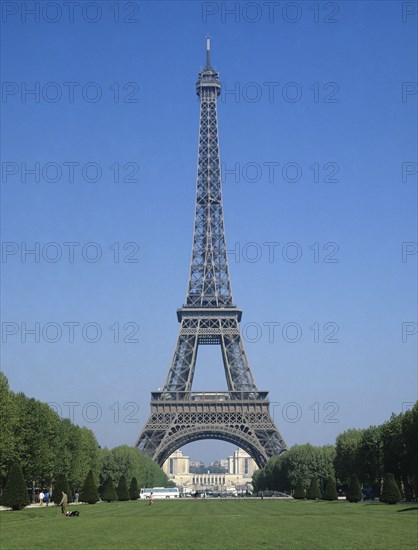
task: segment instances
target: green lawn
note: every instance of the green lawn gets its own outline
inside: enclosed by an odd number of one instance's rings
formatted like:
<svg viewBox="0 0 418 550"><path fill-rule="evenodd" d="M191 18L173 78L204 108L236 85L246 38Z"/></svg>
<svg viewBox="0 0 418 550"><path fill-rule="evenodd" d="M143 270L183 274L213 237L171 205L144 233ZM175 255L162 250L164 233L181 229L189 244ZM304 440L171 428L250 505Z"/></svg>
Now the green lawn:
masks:
<svg viewBox="0 0 418 550"><path fill-rule="evenodd" d="M115 549L119 550L138 549L157 550L164 549L189 550L202 549L339 549L418 549L418 507L414 506L335 502L248 500L207 500L156 501L152 507L142 501L71 506L70 510L79 509L80 517L63 517L58 507L0 512L1 532L1 550L22 549L31 547L67 549Z"/></svg>

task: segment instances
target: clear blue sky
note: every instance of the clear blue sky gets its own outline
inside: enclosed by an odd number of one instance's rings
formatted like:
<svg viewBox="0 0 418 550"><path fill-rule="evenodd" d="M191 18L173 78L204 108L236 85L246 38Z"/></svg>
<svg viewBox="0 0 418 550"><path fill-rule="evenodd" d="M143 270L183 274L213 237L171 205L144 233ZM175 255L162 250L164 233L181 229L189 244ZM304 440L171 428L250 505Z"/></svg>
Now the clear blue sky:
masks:
<svg viewBox="0 0 418 550"><path fill-rule="evenodd" d="M120 2L118 15L112 2L83 3L71 13L40 1L39 16L25 13L23 2L3 2L2 45L2 180L3 206L2 365L12 389L56 405L66 417L73 405L74 420L93 429L102 447L134 442L148 417L150 394L164 383L179 328L174 311L184 302L189 267L193 224L199 108L194 85L204 61L205 35L212 35L212 59L226 90L219 103L220 146L224 173L224 212L234 300L244 311L242 326L253 374L260 389L269 390L276 422L287 443L331 444L344 429L379 424L417 399L416 222L416 72L417 18L408 2L296 2L286 11L264 3L206 2ZM226 388L218 348L201 347L194 388L204 390ZM219 442L198 442L187 449L191 456L209 462L232 450ZM39 323L39 339L22 334ZM39 245L39 258L23 253ZM269 339L268 323L280 324ZM97 343L93 341L97 327L102 331ZM24 174L25 166L41 174ZM76 323L72 339L68 323Z"/></svg>

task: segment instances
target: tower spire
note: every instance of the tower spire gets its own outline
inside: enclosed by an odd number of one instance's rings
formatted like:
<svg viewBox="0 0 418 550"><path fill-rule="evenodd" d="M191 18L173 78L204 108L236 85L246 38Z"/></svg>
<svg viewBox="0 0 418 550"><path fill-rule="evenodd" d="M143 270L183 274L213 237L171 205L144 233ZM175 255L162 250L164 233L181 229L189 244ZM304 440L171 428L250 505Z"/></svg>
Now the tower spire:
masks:
<svg viewBox="0 0 418 550"><path fill-rule="evenodd" d="M211 41L210 36L207 36L206 39L206 68L210 68L211 67L210 60L210 43Z"/></svg>

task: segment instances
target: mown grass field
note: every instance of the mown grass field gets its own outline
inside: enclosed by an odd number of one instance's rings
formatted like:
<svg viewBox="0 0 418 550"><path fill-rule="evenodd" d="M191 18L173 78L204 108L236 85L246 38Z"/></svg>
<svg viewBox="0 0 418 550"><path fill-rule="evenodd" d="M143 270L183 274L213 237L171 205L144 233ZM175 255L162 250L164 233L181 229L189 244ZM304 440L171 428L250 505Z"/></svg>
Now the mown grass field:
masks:
<svg viewBox="0 0 418 550"><path fill-rule="evenodd" d="M339 502L258 500L205 500L156 501L152 507L142 501L73 506L68 508L80 510L80 517L63 517L58 507L0 512L1 532L0 544L2 550L30 548L89 549L116 549L120 550L141 549L155 550L236 549L363 549L418 549L418 506L413 506Z"/></svg>

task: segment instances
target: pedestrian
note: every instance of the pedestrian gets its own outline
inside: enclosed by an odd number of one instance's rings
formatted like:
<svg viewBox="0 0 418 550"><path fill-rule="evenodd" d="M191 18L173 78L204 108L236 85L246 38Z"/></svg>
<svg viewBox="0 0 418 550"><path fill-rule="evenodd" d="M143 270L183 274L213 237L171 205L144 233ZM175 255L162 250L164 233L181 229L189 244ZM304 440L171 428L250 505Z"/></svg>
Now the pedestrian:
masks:
<svg viewBox="0 0 418 550"><path fill-rule="evenodd" d="M46 490L44 497L44 501L45 501L47 507L49 504L50 498L50 494L49 490Z"/></svg>
<svg viewBox="0 0 418 550"><path fill-rule="evenodd" d="M149 502L149 506L153 504L153 492L150 493Z"/></svg>
<svg viewBox="0 0 418 550"><path fill-rule="evenodd" d="M41 507L43 504L43 502L45 495L42 490L41 490L39 494L39 501Z"/></svg>
<svg viewBox="0 0 418 550"><path fill-rule="evenodd" d="M80 492L76 491L74 497L75 497L74 499L75 503L78 503L79 501L79 493Z"/></svg>
<svg viewBox="0 0 418 550"><path fill-rule="evenodd" d="M65 517L68 501L68 497L66 493L62 490L62 496L61 500L59 504L61 507L62 515L63 513Z"/></svg>

